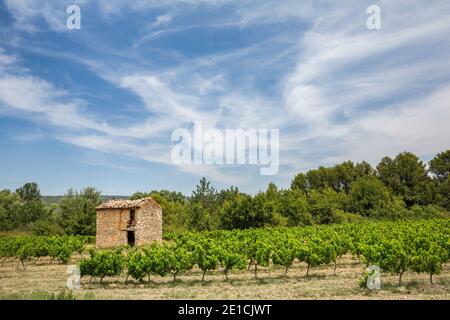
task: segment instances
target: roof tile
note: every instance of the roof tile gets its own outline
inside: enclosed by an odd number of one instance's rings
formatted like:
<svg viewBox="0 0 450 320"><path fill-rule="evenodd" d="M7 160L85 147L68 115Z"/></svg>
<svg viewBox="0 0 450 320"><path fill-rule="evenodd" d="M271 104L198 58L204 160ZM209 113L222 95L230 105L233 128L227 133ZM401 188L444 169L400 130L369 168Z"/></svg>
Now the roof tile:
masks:
<svg viewBox="0 0 450 320"><path fill-rule="evenodd" d="M111 200L107 201L96 207L97 210L110 209L130 209L139 208L141 207L148 202L153 202L153 204L159 205L153 198L149 197L145 198L136 200Z"/></svg>

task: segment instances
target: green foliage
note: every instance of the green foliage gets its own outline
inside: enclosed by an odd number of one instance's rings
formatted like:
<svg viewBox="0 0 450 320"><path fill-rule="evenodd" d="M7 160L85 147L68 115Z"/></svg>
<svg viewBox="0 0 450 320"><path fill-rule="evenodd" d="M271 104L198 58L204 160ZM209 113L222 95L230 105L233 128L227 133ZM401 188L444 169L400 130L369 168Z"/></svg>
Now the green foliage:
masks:
<svg viewBox="0 0 450 320"><path fill-rule="evenodd" d="M47 214L47 210L45 205L41 198L40 190L37 183L27 183L22 186L16 190L16 194L19 196L22 201L22 204L20 212L20 223L24 225L38 220L46 217Z"/></svg>
<svg viewBox="0 0 450 320"><path fill-rule="evenodd" d="M448 179L450 175L450 150L446 150L445 152L438 153L429 163L429 171L441 182L448 180Z"/></svg>
<svg viewBox="0 0 450 320"><path fill-rule="evenodd" d="M291 190L297 190L302 192L307 193L310 187L309 188L309 184L307 176L303 173L298 173L300 174L295 175L292 181L290 186Z"/></svg>
<svg viewBox="0 0 450 320"><path fill-rule="evenodd" d="M60 207L59 225L64 229L65 233L73 235L95 235L96 215L95 208L101 203L100 194L95 188L89 187L84 189L80 192L70 189L65 196L61 199L59 207Z"/></svg>
<svg viewBox="0 0 450 320"><path fill-rule="evenodd" d="M437 154L430 162L429 165L429 170L435 178L434 195L434 203L450 211L450 150Z"/></svg>
<svg viewBox="0 0 450 320"><path fill-rule="evenodd" d="M307 265L307 271L306 275L308 275L311 268L317 267L323 264L328 264L335 261L336 257L336 252L334 247L332 243L319 238L315 238L310 240L305 243L300 244L296 254L299 261L304 261Z"/></svg>
<svg viewBox="0 0 450 320"><path fill-rule="evenodd" d="M258 192L255 196L243 193L234 187L228 189L217 191L209 180L202 178L189 197L177 191L164 190L145 192L138 192L132 195L132 200L151 196L162 206L164 235L188 231L209 231L219 229L245 229L278 226L302 226L314 224L325 224L355 222L363 219L396 220L448 217L450 208L450 150L438 153L430 163L428 172L422 161L412 153L404 152L399 154L394 158L385 157L379 163L376 170L367 162L354 163L348 160L330 167L321 167L295 175L288 190L279 189L274 183L270 183L265 191ZM95 235L96 214L95 208L101 201L100 193L93 188L87 188L79 192L70 189L58 202L47 207L42 200L38 185L34 183L27 183L13 192L6 190L0 191L0 232L18 229L22 232L32 232L36 235Z"/></svg>
<svg viewBox="0 0 450 320"><path fill-rule="evenodd" d="M447 177L447 179L437 184L435 190L435 204L436 204L444 208L448 211L450 211L450 177Z"/></svg>
<svg viewBox="0 0 450 320"><path fill-rule="evenodd" d="M189 222L188 226L190 230L197 231L211 230L211 220L209 211L203 207L200 203L193 203L190 208L189 213Z"/></svg>
<svg viewBox="0 0 450 320"><path fill-rule="evenodd" d="M243 229L263 227L264 226L277 224L277 216L280 209L278 195L274 196L273 193L271 196L265 193L260 193L253 198L249 195L241 194L237 195L234 199L225 202L220 215L221 219L220 223L220 227L224 229Z"/></svg>
<svg viewBox="0 0 450 320"><path fill-rule="evenodd" d="M444 247L435 242L428 242L430 239L426 239L427 245L425 246L420 246L416 249L412 258L412 269L416 272L422 273L422 272L430 274L430 283L433 284L433 275L441 274L443 264L448 261L449 257L447 252Z"/></svg>
<svg viewBox="0 0 450 320"><path fill-rule="evenodd" d="M181 246L171 247L170 256L170 264L169 268L173 275L175 281L178 274L182 274L192 269L194 262L193 256L192 252Z"/></svg>
<svg viewBox="0 0 450 320"><path fill-rule="evenodd" d="M0 193L0 230L11 230L18 227L21 222L20 215L23 204L19 195L15 194L8 190L2 190Z"/></svg>
<svg viewBox="0 0 450 320"><path fill-rule="evenodd" d="M254 274L257 278L259 266L270 269L272 265L284 267L285 276L295 259L307 263L306 275L313 268L334 263L335 273L338 259L348 253L359 256L366 265L377 264L383 271L398 275L400 285L404 272L419 272L429 273L431 283L434 276L442 272L444 264L450 262L450 223L448 219L435 219L433 220L410 220L391 222L370 222L354 224L338 224L327 226L285 227L239 230L218 230L207 232L173 234L170 242L162 244L155 243L145 247L135 247L126 251L121 249L104 251L91 249L89 258L81 259L79 263L82 276L99 277L101 282L104 277L119 276L126 268L128 275L139 281L152 275L165 276L172 274L175 280L177 275L190 271L196 265L202 270L204 279L206 272L220 269L228 279L230 270L243 269L248 265L254 265ZM52 237L38 236L36 237L0 237L0 258L5 259L15 258L23 264L32 258L52 257L66 263L74 253L82 253L87 243L93 240L89 237L73 236Z"/></svg>
<svg viewBox="0 0 450 320"><path fill-rule="evenodd" d="M448 218L450 217L450 213L443 208L439 206L435 205L422 206L418 205L415 205L409 209L409 218L414 219L423 219L444 218Z"/></svg>
<svg viewBox="0 0 450 320"><path fill-rule="evenodd" d="M126 262L126 266L128 275L135 279L142 282L145 276L150 274L149 263L150 260L147 255L142 252L143 251L135 250L129 252L127 256ZM81 269L81 264L80 267Z"/></svg>
<svg viewBox="0 0 450 320"><path fill-rule="evenodd" d="M411 255L410 248L398 239L391 239L389 240L385 240L376 247L379 251L377 257L376 262L379 267L385 271L400 275L399 276L399 285L401 285L402 276L411 266Z"/></svg>
<svg viewBox="0 0 450 320"><path fill-rule="evenodd" d="M325 224L334 223L335 212L338 210L344 210L346 206L348 196L344 193L339 193L330 188L326 188L320 191L316 190L312 190L309 197L309 205L310 211L312 215L317 222Z"/></svg>
<svg viewBox="0 0 450 320"><path fill-rule="evenodd" d="M125 259L122 254L122 250L118 249L113 251L102 251L102 252L91 249L89 252L90 254L90 258L80 260L79 264L81 276L89 275L93 277L100 277L100 281L101 283L106 276L117 276L121 274L124 268L125 264Z"/></svg>
<svg viewBox="0 0 450 320"><path fill-rule="evenodd" d="M219 263L220 248L212 239L206 238L201 238L198 242L194 247L193 254L194 263L198 265L199 268L203 271L202 280L204 280L205 275L207 271L214 270L216 269Z"/></svg>
<svg viewBox="0 0 450 320"><path fill-rule="evenodd" d="M350 204L352 212L359 213L370 217L376 215L379 211L384 209L393 201L388 189L375 176L359 177L353 184L349 193L350 199Z"/></svg>
<svg viewBox="0 0 450 320"><path fill-rule="evenodd" d="M432 200L431 181L427 174L424 163L420 159L412 153L404 152L399 154L393 159L386 157L381 160L377 167L378 174L381 180L393 193L395 195L402 197L408 207L409 207L415 204L429 204Z"/></svg>
<svg viewBox="0 0 450 320"><path fill-rule="evenodd" d="M149 260L149 267L150 273L154 275L158 275L163 277L169 273L171 269L171 264L173 260L171 258L171 251L167 246L154 244L149 248L145 252Z"/></svg>
<svg viewBox="0 0 450 320"><path fill-rule="evenodd" d="M200 181L195 190L193 190L190 199L190 209L189 222L190 229L196 231L216 229L219 224L219 218L218 213L219 207L218 194L210 181L203 177ZM198 217L199 221L196 221Z"/></svg>
<svg viewBox="0 0 450 320"><path fill-rule="evenodd" d="M218 249L218 257L219 261L227 280L228 280L228 274L230 270L235 269L242 270L246 268L247 260L245 254L236 249L240 245L237 241L233 239L226 239L221 243L219 244Z"/></svg>
<svg viewBox="0 0 450 320"><path fill-rule="evenodd" d="M266 239L265 239L261 233L257 231L253 231L249 236L246 245L246 254L251 264L254 264L254 271L255 279L257 276L257 269L259 265L265 267L269 266L272 253L273 249L271 243Z"/></svg>
<svg viewBox="0 0 450 320"><path fill-rule="evenodd" d="M200 204L204 208L208 210L213 210L216 205L217 197L216 190L211 186L211 182L204 177L200 181L196 188L192 193L191 202Z"/></svg>
<svg viewBox="0 0 450 320"><path fill-rule="evenodd" d="M252 200L251 196L245 195L238 195L233 199L226 201L222 209L220 226L224 229L245 229L251 227L252 211Z"/></svg>
<svg viewBox="0 0 450 320"><path fill-rule="evenodd" d="M285 269L284 275L286 275L289 269L292 265L296 256L298 244L296 242L294 238L287 235L283 237L278 238L274 246L272 258L274 265L278 265L284 267Z"/></svg>
<svg viewBox="0 0 450 320"><path fill-rule="evenodd" d="M17 189L16 190L16 194L25 202L31 202L41 200L41 196L39 188L37 184L38 183L32 182L34 183L26 183L21 187Z"/></svg>
<svg viewBox="0 0 450 320"><path fill-rule="evenodd" d="M67 263L75 252L81 254L84 250L85 246L91 239L80 236L48 236L32 236L30 237L4 237L0 238L0 258L17 258L21 263L24 268L25 266L25 261L31 258L35 258L35 262L42 257L49 257L62 263Z"/></svg>
<svg viewBox="0 0 450 320"><path fill-rule="evenodd" d="M44 236L61 235L63 232L62 228L53 220L55 219L48 218L46 219L42 219L35 222L32 228L32 231L33 235L40 236Z"/></svg>
<svg viewBox="0 0 450 320"><path fill-rule="evenodd" d="M297 189L292 190L287 190L282 193L280 201L280 211L283 216L286 217L288 226L300 226L309 225L313 224L313 219L309 209L309 205L307 196L304 192Z"/></svg>

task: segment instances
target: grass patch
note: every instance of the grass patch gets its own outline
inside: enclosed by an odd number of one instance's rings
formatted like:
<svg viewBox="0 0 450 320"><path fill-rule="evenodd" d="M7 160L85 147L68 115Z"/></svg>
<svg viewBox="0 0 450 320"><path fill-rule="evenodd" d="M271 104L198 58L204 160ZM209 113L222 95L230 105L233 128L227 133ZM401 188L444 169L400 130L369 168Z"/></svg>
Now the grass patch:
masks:
<svg viewBox="0 0 450 320"><path fill-rule="evenodd" d="M80 297L76 295L71 291L62 291L57 293L43 292L22 293L4 294L0 294L0 300L80 300ZM81 298L81 300L95 300L95 295L91 292L84 294Z"/></svg>

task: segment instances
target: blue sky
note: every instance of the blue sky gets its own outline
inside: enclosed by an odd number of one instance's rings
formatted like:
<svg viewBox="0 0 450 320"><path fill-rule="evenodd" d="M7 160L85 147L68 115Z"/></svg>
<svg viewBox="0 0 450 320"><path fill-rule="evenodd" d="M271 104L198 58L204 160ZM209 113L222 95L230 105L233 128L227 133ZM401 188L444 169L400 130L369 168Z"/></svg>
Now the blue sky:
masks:
<svg viewBox="0 0 450 320"><path fill-rule="evenodd" d="M323 165L330 165L347 160L359 161L367 160L374 165L384 156L408 150L428 161L436 153L450 148L450 3L446 1L331 1L161 0L157 1L93 0L24 1L6 0L0 3L0 188L15 188L28 181L38 181L43 194L61 194L71 187L95 186L105 194L127 195L139 190L166 189L189 193L202 176L210 178L218 189L234 185L244 191L253 193L265 188L271 180L286 188L294 174ZM210 128L272 128L280 130L280 170L276 176L261 176L256 166L174 166L169 157L174 144L170 139L173 129L187 127L197 120L203 120ZM76 3L81 9L81 30L68 30L66 7ZM381 30L368 30L366 8L374 3L381 8Z"/></svg>

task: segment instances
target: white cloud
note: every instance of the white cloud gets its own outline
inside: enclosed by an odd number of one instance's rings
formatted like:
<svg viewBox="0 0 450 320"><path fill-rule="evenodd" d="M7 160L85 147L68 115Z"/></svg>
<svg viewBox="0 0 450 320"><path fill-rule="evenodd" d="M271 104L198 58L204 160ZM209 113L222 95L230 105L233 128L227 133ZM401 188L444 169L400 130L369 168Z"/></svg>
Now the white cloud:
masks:
<svg viewBox="0 0 450 320"><path fill-rule="evenodd" d="M420 155L428 155L447 148L445 139L449 134L445 121L450 117L445 102L449 97L450 61L448 57L450 45L445 39L450 31L450 4L442 0L438 5L416 0L408 3L381 1L382 30L374 32L366 29L366 4L359 1L320 4L315 1L256 2L252 1L201 1L208 9L228 6L228 14L217 23L207 20L199 22L186 19L187 15L202 8L196 1L97 1L96 3L110 19L131 10L149 10L157 8L157 16L148 32L130 48L118 48L95 64L79 57L71 58L83 63L119 90L126 90L135 94L148 114L135 122L114 126L90 113L84 104L53 84L26 73L19 74L5 70L18 65L17 58L0 52L0 69L3 75L0 81L0 100L16 112L41 114L50 125L70 129L68 133L56 135L63 141L83 147L169 165L170 133L172 129L188 125L196 120L204 120L208 125L223 128L280 128L281 166L280 176L285 177L298 170L348 159L378 161L384 154L392 154L408 149ZM148 48L139 47L143 42L180 32L194 32L199 28L261 27L271 23L279 23L280 34L268 36L248 45L206 55L187 56L176 52L174 62L160 67L148 59ZM38 19L43 19L53 29L58 30L58 23L52 20L53 7L39 9L35 4L23 5L7 2L17 21L32 29ZM192 167L178 168L196 174L210 174L223 181L235 180L240 174L229 176L226 167ZM166 60L169 51L160 51ZM97 44L91 39L91 47Z"/></svg>
<svg viewBox="0 0 450 320"><path fill-rule="evenodd" d="M54 31L60 32L66 30L66 20L68 16L65 9L70 5L77 5L82 6L88 3L88 0L69 0L47 1L43 1L23 0L19 1L15 0L6 0L5 5L12 14L16 21L15 26L16 28L30 32L36 32L43 28L38 27L39 20L43 21L47 27Z"/></svg>
<svg viewBox="0 0 450 320"><path fill-rule="evenodd" d="M428 156L449 147L446 141L449 133L444 119L450 118L444 102L448 95L448 87L434 91L438 85L447 84L450 78L448 53L450 49L449 43L442 42L450 30L449 7L447 3L438 10L436 6L427 6L421 1L410 2L408 13L400 3L384 2L380 4L383 16L382 31L372 32L365 28L365 15L354 14L356 6L352 9L325 12L299 42L301 48L296 68L283 80L283 94L286 112L296 117L297 123L303 124L302 128L287 134L281 144L282 149L281 161L293 170L312 163L314 168L321 164L329 165L344 160L370 160L374 163L387 154L392 155L405 150L416 152L420 156ZM424 47L440 47L437 51L423 50Z"/></svg>
<svg viewBox="0 0 450 320"><path fill-rule="evenodd" d="M166 15L161 15L156 17L155 22L151 25L154 27L166 26L171 22L172 18L172 16L168 14L164 14Z"/></svg>
<svg viewBox="0 0 450 320"><path fill-rule="evenodd" d="M449 148L450 126L448 125L450 117L450 84L434 91L429 95L416 100L410 100L368 113L366 117L357 120L349 125L352 129L349 136L343 138L343 145L349 152L348 156L356 160L368 159L374 161L384 155L394 155L399 152L406 150L422 155L432 155Z"/></svg>
<svg viewBox="0 0 450 320"><path fill-rule="evenodd" d="M196 97L194 96L176 92L167 84L156 76L152 75L129 75L122 78L120 82L122 87L133 91L142 98L146 107L149 111L165 115L179 121L188 122L204 118L206 116L195 109L198 104Z"/></svg>

